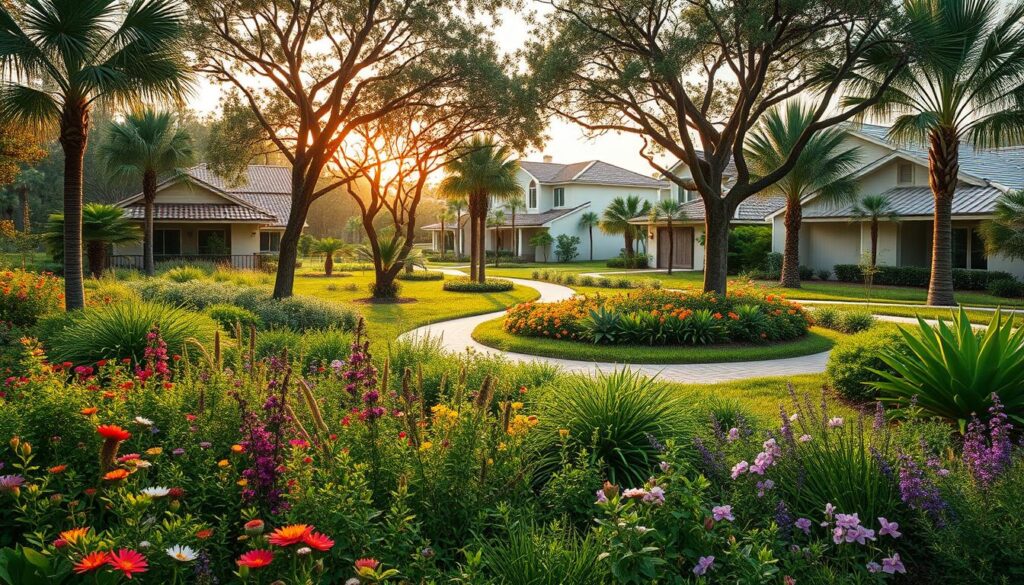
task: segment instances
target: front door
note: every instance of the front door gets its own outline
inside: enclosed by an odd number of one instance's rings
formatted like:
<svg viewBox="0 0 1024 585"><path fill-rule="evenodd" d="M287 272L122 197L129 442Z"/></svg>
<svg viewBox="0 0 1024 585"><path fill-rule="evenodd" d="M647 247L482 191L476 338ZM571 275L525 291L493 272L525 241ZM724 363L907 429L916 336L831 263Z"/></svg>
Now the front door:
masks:
<svg viewBox="0 0 1024 585"><path fill-rule="evenodd" d="M694 231L692 227L673 227L674 245L672 267L682 269L692 269L694 256L693 247L693 241ZM658 228L657 268L668 268L669 243L669 230L665 228Z"/></svg>

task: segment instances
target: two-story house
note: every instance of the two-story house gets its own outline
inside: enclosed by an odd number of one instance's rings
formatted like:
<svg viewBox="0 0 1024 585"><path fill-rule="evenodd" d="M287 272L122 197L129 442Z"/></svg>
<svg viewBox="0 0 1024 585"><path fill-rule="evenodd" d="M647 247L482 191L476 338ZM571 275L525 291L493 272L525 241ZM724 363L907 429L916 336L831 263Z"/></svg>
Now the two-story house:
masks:
<svg viewBox="0 0 1024 585"><path fill-rule="evenodd" d="M538 232L547 231L554 239L563 234L580 237L578 261L589 258L590 230L579 222L583 214L591 211L601 217L605 209L618 197L637 196L653 204L668 187L666 182L597 160L566 164L554 163L550 157L544 157L543 162L520 161L517 177L522 189L525 209L515 213L515 225L513 229L511 212L501 200L492 201L491 210L503 209L505 213L504 225L487 228L485 244L487 250L493 250L496 242L498 250L511 251L517 256L537 261L554 261L553 249L543 250L529 243ZM607 234L597 227L593 228L593 245L594 259L609 259L619 255L623 246L623 236ZM464 215L457 232L454 224L445 226L446 249L451 250L454 244L466 253L470 248L468 217ZM433 235L432 248L441 251L441 223L423 227Z"/></svg>

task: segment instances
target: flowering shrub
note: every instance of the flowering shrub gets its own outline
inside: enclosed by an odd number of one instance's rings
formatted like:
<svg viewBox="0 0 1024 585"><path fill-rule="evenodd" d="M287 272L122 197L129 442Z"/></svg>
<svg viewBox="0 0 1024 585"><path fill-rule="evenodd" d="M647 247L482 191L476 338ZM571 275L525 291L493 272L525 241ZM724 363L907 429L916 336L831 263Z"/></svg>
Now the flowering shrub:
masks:
<svg viewBox="0 0 1024 585"><path fill-rule="evenodd" d="M646 290L608 297L591 297L581 296L555 303L522 303L509 309L505 321L505 331L518 335L611 344L681 345L698 345L726 342L758 342L794 339L806 333L812 321L800 306L776 295L762 295L752 290L740 288L724 296L711 293L696 295L678 291Z"/></svg>
<svg viewBox="0 0 1024 585"><path fill-rule="evenodd" d="M63 306L63 293L60 279L48 274L40 274L18 270L0 272L0 322L16 327L24 327L32 325L43 315L60 310Z"/></svg>

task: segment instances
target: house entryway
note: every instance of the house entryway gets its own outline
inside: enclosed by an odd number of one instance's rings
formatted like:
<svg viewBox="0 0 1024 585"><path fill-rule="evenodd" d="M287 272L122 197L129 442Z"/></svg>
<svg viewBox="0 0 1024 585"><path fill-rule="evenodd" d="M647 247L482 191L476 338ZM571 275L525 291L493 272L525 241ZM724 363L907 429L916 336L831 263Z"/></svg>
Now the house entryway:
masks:
<svg viewBox="0 0 1024 585"><path fill-rule="evenodd" d="M673 227L674 245L672 263L672 268L687 269L692 269L694 265L694 229L690 227ZM657 268L668 268L669 240L669 230L665 228L658 228L657 259Z"/></svg>

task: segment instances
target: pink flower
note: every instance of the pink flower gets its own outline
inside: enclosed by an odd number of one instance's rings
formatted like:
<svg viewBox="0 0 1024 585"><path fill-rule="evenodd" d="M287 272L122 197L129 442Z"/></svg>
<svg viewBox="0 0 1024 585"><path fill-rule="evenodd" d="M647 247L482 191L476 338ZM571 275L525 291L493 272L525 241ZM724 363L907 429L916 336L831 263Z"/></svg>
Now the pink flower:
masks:
<svg viewBox="0 0 1024 585"><path fill-rule="evenodd" d="M900 537L902 534L899 530L899 524L895 522L890 522L884 517L878 517L881 527L879 531L879 535L882 536L888 535L895 539Z"/></svg>
<svg viewBox="0 0 1024 585"><path fill-rule="evenodd" d="M749 464L745 461L741 461L732 467L731 474L732 479L737 479L739 475L747 472L749 468Z"/></svg>
<svg viewBox="0 0 1024 585"><path fill-rule="evenodd" d="M906 573L906 569L901 561L898 553L893 553L892 557L882 559L882 571L887 574Z"/></svg>
<svg viewBox="0 0 1024 585"><path fill-rule="evenodd" d="M730 521L734 521L735 519L732 513L731 505L724 505L722 506L717 506L712 508L712 517L716 522L725 520Z"/></svg>
<svg viewBox="0 0 1024 585"><path fill-rule="evenodd" d="M693 569L693 573L698 576L704 575L709 569L713 568L713 565L715 558L714 556L701 556L696 565Z"/></svg>
<svg viewBox="0 0 1024 585"><path fill-rule="evenodd" d="M881 565L874 561L870 561L872 562L867 563L866 567L869 573L879 573L882 569Z"/></svg>
<svg viewBox="0 0 1024 585"><path fill-rule="evenodd" d="M799 518L794 522L795 526L806 534L810 534L811 521L806 518Z"/></svg>

